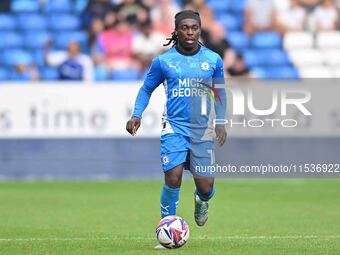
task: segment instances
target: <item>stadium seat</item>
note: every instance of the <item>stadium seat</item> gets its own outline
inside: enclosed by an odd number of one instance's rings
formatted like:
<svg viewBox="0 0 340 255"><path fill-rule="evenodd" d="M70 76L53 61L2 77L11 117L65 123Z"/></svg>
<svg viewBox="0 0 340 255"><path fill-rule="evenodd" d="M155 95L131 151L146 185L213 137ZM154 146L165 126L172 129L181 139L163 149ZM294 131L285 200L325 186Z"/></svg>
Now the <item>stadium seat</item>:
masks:
<svg viewBox="0 0 340 255"><path fill-rule="evenodd" d="M304 78L330 78L334 77L334 75L331 70L330 68L323 66L311 66L309 67L303 67L299 69L300 75Z"/></svg>
<svg viewBox="0 0 340 255"><path fill-rule="evenodd" d="M339 65L336 69L335 67L333 74L335 78L340 78L340 67Z"/></svg>
<svg viewBox="0 0 340 255"><path fill-rule="evenodd" d="M39 67L41 67L45 65L45 59L44 50L42 49L37 49L33 51L32 52L33 57L34 61L35 62L33 63Z"/></svg>
<svg viewBox="0 0 340 255"><path fill-rule="evenodd" d="M326 64L330 65L331 66L339 66L340 64L340 46L339 49L331 49L323 51L324 57Z"/></svg>
<svg viewBox="0 0 340 255"><path fill-rule="evenodd" d="M42 76L43 80L45 80L49 81L58 80L59 76L58 71L56 68L48 67L46 67L41 70L41 78Z"/></svg>
<svg viewBox="0 0 340 255"><path fill-rule="evenodd" d="M253 73L256 78L263 79L267 79L268 77L267 69L263 67L253 67L252 69L251 67L251 72Z"/></svg>
<svg viewBox="0 0 340 255"><path fill-rule="evenodd" d="M249 38L247 34L243 32L239 31L230 31L232 32L228 32L226 38L233 48L237 50L243 50L249 47Z"/></svg>
<svg viewBox="0 0 340 255"><path fill-rule="evenodd" d="M0 32L0 49L5 48L18 48L23 46L24 42L23 37L20 33L16 32Z"/></svg>
<svg viewBox="0 0 340 255"><path fill-rule="evenodd" d="M232 1L231 6L231 10L234 12L239 13L243 13L244 9L245 9L246 1L247 0L230 0Z"/></svg>
<svg viewBox="0 0 340 255"><path fill-rule="evenodd" d="M3 30L11 30L15 29L17 25L16 20L12 15L4 14L0 14L0 31Z"/></svg>
<svg viewBox="0 0 340 255"><path fill-rule="evenodd" d="M11 8L12 12L35 12L39 11L40 7L40 1L34 0L13 0L11 4Z"/></svg>
<svg viewBox="0 0 340 255"><path fill-rule="evenodd" d="M48 40L52 38L48 32L39 31L41 32L37 32L29 31L31 32L27 32L24 37L25 39L25 47L34 49L37 48L43 48Z"/></svg>
<svg viewBox="0 0 340 255"><path fill-rule="evenodd" d="M300 66L322 65L324 62L324 56L320 50L314 49L297 49L295 50L290 50L289 53L290 58L292 62L295 66L302 67Z"/></svg>
<svg viewBox="0 0 340 255"><path fill-rule="evenodd" d="M9 79L8 70L4 68L0 68L0 81L5 81Z"/></svg>
<svg viewBox="0 0 340 255"><path fill-rule="evenodd" d="M280 48L282 43L282 39L281 37L278 33L272 32L258 32L260 33L255 33L251 39L251 43L252 47L257 48Z"/></svg>
<svg viewBox="0 0 340 255"><path fill-rule="evenodd" d="M238 30L241 29L243 22L243 20L241 16L225 13L224 14L218 15L216 16L216 20L223 26L225 30L230 31Z"/></svg>
<svg viewBox="0 0 340 255"><path fill-rule="evenodd" d="M139 75L138 71L132 68L127 68L129 69L114 70L112 73L112 79L115 80L124 81L137 80L139 79Z"/></svg>
<svg viewBox="0 0 340 255"><path fill-rule="evenodd" d="M312 48L314 44L314 38L312 33L308 32L289 32L291 33L287 33L284 37L284 40L283 45L284 43L284 48L288 50L290 49L303 48Z"/></svg>
<svg viewBox="0 0 340 255"><path fill-rule="evenodd" d="M68 0L47 0L44 6L44 11L48 13L65 12L72 12L73 9L72 2Z"/></svg>
<svg viewBox="0 0 340 255"><path fill-rule="evenodd" d="M45 30L47 27L47 23L46 19L43 15L35 14L31 13L33 14L23 14L19 15L18 20L19 28L25 30Z"/></svg>
<svg viewBox="0 0 340 255"><path fill-rule="evenodd" d="M1 57L2 59L2 61L5 65L12 66L16 64L32 64L33 62L33 58L31 54L27 51L20 49L9 49L3 52Z"/></svg>
<svg viewBox="0 0 340 255"><path fill-rule="evenodd" d="M335 32L321 32L317 34L316 41L316 46L319 48L325 49L334 48L340 48L340 32L337 32L333 31Z"/></svg>
<svg viewBox="0 0 340 255"><path fill-rule="evenodd" d="M106 69L107 68L101 67L100 66L95 68L95 80L98 81L103 81L108 79L109 77L109 75Z"/></svg>
<svg viewBox="0 0 340 255"><path fill-rule="evenodd" d="M219 0L211 0L207 1L208 6L211 8L215 15L216 15L220 13L224 13L232 10L231 7L231 1Z"/></svg>
<svg viewBox="0 0 340 255"><path fill-rule="evenodd" d="M270 49L256 50L252 49L254 50L247 50L244 55L245 61L248 66L267 65L286 65L290 64L290 61L287 53L286 52L279 49Z"/></svg>
<svg viewBox="0 0 340 255"><path fill-rule="evenodd" d="M49 26L50 29L55 30L59 30L57 31L64 30L75 30L80 28L80 21L79 17L74 15L68 14L52 14L49 18L48 22Z"/></svg>
<svg viewBox="0 0 340 255"><path fill-rule="evenodd" d="M53 35L53 40L54 46L58 49L66 49L68 45L71 41L75 41L79 42L83 49L83 51L86 49L87 45L87 40L88 36L86 32L82 31L71 31L73 32L69 32L57 33Z"/></svg>
<svg viewBox="0 0 340 255"><path fill-rule="evenodd" d="M83 12L86 7L88 3L88 0L77 0L75 4L75 8L74 8L76 12L80 13Z"/></svg>
<svg viewBox="0 0 340 255"><path fill-rule="evenodd" d="M267 78L272 79L296 79L300 78L298 71L293 67L291 66L280 66L276 67L272 67L267 70L267 74L268 74Z"/></svg>

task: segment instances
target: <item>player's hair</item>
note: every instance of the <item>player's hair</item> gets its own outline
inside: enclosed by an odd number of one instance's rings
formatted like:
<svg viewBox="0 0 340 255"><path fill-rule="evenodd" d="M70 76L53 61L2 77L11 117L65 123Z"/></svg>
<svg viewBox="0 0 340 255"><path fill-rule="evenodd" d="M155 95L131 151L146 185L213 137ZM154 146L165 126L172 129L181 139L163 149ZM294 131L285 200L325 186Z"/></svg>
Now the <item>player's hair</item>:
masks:
<svg viewBox="0 0 340 255"><path fill-rule="evenodd" d="M196 21L200 24L198 25L201 26L201 21L199 13L191 10L185 10L180 12L175 15L175 30L179 27L178 26L181 20L188 18L198 20ZM171 33L171 37L165 39L168 41L168 42L162 45L165 46L165 47L171 44L172 44L172 47L176 46L178 42L178 37L176 33L176 31L174 31ZM199 41L197 42L201 45L204 45Z"/></svg>

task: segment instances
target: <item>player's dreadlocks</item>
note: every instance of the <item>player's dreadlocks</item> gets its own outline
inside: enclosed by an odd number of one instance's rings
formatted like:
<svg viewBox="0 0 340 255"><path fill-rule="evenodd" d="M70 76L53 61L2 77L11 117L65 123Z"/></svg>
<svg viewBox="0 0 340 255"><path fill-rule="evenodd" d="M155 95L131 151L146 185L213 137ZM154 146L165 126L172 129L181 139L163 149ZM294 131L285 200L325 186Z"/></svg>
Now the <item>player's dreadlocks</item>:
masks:
<svg viewBox="0 0 340 255"><path fill-rule="evenodd" d="M178 12L175 16L175 28L176 30L181 20L186 19L193 19L198 21L200 27L201 25L201 21L199 13L191 10L183 10L185 11ZM176 31L174 31L173 33L172 31L171 37L165 39L169 42L163 44L163 46L167 46L171 44L172 42L172 47L176 46L178 41L178 37L176 33ZM202 43L198 41L199 45L203 45Z"/></svg>

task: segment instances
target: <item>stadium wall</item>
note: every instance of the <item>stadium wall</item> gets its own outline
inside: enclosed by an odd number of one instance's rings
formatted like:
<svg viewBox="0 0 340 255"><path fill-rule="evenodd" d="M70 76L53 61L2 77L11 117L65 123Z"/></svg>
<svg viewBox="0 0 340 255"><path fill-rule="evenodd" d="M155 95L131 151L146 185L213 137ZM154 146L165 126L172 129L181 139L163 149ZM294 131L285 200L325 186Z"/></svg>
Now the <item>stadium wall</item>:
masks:
<svg viewBox="0 0 340 255"><path fill-rule="evenodd" d="M162 110L165 98L162 88L157 89L143 118L143 126L136 137L132 138L125 131L126 120L131 116L132 105L138 90L139 84L101 84L91 85L74 83L52 84L48 83L19 86L8 84L0 86L0 179L94 179L127 178L141 179L148 178L162 178L159 156L159 140ZM331 99L323 103L319 116L313 106L319 102L316 96L310 108L314 109L312 118L304 128L287 131L281 128L270 131L266 130L254 132L251 127L238 129L229 128L229 136L227 144L217 151L217 157L232 165L245 164L249 165L267 163L277 164L306 163L334 163L339 160L340 150L339 114ZM333 91L334 96L339 95Z"/></svg>

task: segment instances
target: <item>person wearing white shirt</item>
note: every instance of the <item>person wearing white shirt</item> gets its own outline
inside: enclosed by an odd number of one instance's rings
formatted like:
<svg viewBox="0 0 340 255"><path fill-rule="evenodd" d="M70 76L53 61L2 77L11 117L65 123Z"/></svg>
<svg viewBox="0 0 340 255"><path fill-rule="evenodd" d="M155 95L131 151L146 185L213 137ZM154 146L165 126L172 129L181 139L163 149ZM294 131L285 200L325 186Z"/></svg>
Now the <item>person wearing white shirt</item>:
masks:
<svg viewBox="0 0 340 255"><path fill-rule="evenodd" d="M335 6L332 0L324 0L321 6L317 7L314 12L314 15L315 27L317 31L327 31L336 30L337 24L339 19L339 15Z"/></svg>

